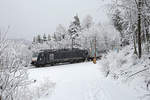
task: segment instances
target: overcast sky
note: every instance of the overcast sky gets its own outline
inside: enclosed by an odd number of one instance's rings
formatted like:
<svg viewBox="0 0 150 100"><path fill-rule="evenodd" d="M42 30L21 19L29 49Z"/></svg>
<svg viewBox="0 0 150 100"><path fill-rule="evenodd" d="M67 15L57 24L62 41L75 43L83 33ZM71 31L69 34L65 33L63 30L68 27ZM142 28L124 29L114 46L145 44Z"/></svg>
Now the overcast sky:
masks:
<svg viewBox="0 0 150 100"><path fill-rule="evenodd" d="M87 14L89 14L93 17L95 21L100 21L105 22L107 19L102 7L105 4L101 1L103 0L0 0L0 29L3 30L7 28L7 26L11 26L10 27L8 35L9 38L23 38L28 40L32 40L33 36L35 36L35 34L40 34L44 33L49 34L53 33L58 25L59 24L61 24L67 27L72 20L73 20L73 16L76 15L77 12L80 19L81 17L81 21Z"/></svg>

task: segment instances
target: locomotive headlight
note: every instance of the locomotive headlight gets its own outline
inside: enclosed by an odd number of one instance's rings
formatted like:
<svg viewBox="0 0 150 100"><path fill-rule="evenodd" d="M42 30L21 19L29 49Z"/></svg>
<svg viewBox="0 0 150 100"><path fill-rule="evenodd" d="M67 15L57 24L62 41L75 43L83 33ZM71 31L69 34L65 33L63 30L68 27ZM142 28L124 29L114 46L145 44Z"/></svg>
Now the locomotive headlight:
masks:
<svg viewBox="0 0 150 100"><path fill-rule="evenodd" d="M33 62L37 61L37 57L35 57L33 58L32 59Z"/></svg>

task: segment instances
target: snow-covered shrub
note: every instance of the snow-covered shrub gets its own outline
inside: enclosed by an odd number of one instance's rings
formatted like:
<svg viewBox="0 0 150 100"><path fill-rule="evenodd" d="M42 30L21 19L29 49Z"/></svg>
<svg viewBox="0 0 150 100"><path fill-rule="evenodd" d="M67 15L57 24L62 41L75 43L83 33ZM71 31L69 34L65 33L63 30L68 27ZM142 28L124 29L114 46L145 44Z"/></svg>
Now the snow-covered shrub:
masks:
<svg viewBox="0 0 150 100"><path fill-rule="evenodd" d="M114 51L110 51L106 56L102 58L101 65L102 66L101 69L103 69L104 72L107 73L109 72L109 75L115 78L118 78L123 76L127 74L128 72L129 74L128 69L131 69L133 66L134 65L137 63L136 59L137 59L136 55L133 54L133 49L129 46L125 48L124 49L119 51L120 52Z"/></svg>
<svg viewBox="0 0 150 100"><path fill-rule="evenodd" d="M140 91L139 97L142 97L142 99L146 100L148 99L145 99L150 97L150 89L149 91L150 83L150 58L149 60L150 55L146 52L143 52L142 58L140 60L134 53L134 49L132 47L134 46L127 46L123 48L119 52L113 51L108 52L108 54L102 57L102 60L100 62L101 65L100 69L104 75L104 76L113 78L114 79L122 80L123 82L127 82L129 84L138 91L138 94Z"/></svg>
<svg viewBox="0 0 150 100"><path fill-rule="evenodd" d="M8 40L0 44L0 99L3 100L15 100L15 97L18 96L19 88L25 85L26 85L27 80L28 76L27 73L27 69L24 67L27 67L31 59L30 58L30 51L29 51L27 46L20 42L17 42Z"/></svg>

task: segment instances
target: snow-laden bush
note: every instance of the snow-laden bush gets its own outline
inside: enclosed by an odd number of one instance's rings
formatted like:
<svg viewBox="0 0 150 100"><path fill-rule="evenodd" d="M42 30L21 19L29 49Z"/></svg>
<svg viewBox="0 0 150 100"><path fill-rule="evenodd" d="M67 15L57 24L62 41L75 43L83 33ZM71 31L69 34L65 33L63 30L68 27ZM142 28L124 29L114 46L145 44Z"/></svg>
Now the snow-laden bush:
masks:
<svg viewBox="0 0 150 100"><path fill-rule="evenodd" d="M107 55L102 58L101 65L101 69L105 74L105 75L109 74L111 76L115 78L124 77L122 76L126 75L130 73L131 74L129 70L130 69L131 71L132 67L134 70L135 66L133 66L137 64L137 59L136 55L133 54L133 47L132 49L129 45L128 47L123 48L123 50L121 50L118 52L114 50L115 51L110 51Z"/></svg>
<svg viewBox="0 0 150 100"><path fill-rule="evenodd" d="M24 67L27 67L31 59L30 56L30 51L28 50L28 46L27 46L21 42L17 42L8 40L0 44L0 99L3 100L15 100L16 96L18 96L19 88L26 85L28 76L27 73L27 69Z"/></svg>
<svg viewBox="0 0 150 100"><path fill-rule="evenodd" d="M0 94L1 100L36 100L43 96L51 95L53 88L54 90L55 83L51 82L50 80L46 80L46 79L41 83L40 84L34 80L33 81L28 79L28 67L31 61L31 49L30 51L28 45L26 45L23 41L9 40L2 44L1 46L1 52L0 57L1 55L0 62L0 86L1 86L0 90Z"/></svg>
<svg viewBox="0 0 150 100"><path fill-rule="evenodd" d="M149 98L150 96L149 91L150 93L150 58L149 60L150 55L146 52L143 52L143 55L141 59L138 58L137 55L134 54L134 49L132 47L134 46L127 46L123 48L119 52L115 51L112 51L108 52L108 54L102 57L102 60L100 62L101 65L100 69L102 73L104 76L113 78L114 79L122 80L123 82L127 82L129 84L138 91L138 94L140 91L139 97L143 97L141 98L145 100L148 100L144 98Z"/></svg>

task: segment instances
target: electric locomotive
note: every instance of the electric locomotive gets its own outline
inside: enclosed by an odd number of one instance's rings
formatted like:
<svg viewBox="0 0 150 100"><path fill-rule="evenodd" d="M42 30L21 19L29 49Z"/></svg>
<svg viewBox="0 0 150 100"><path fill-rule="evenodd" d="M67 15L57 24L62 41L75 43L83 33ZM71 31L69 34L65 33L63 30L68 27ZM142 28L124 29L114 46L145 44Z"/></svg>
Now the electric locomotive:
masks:
<svg viewBox="0 0 150 100"><path fill-rule="evenodd" d="M41 50L38 52L33 53L32 61L31 64L35 65L37 67L41 66L45 66L46 64L50 64L52 66L55 64L59 63L63 63L68 62L72 63L85 61L87 59L88 61L89 55L88 50L83 50L76 48L72 49L60 49L54 50L56 49Z"/></svg>

